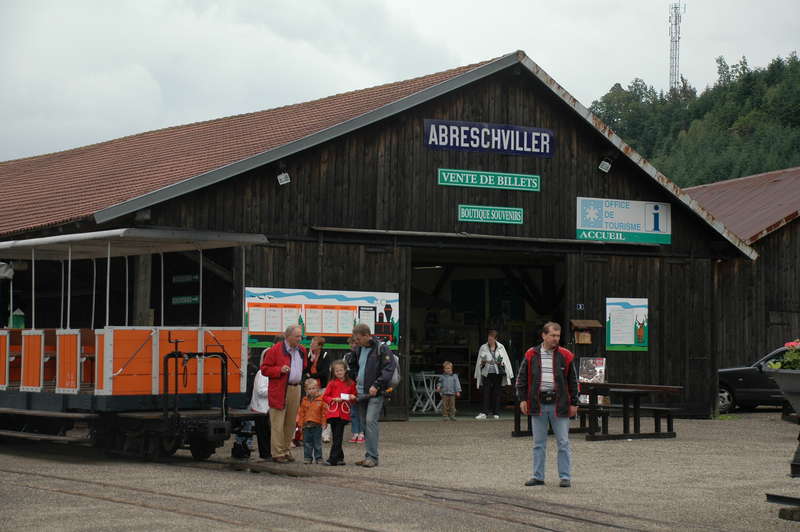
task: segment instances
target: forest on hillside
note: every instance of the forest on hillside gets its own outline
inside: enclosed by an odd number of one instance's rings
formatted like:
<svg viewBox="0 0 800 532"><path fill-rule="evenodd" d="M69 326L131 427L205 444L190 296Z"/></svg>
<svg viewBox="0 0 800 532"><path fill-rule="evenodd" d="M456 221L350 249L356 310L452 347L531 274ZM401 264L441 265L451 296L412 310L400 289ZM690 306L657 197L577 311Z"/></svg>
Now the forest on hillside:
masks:
<svg viewBox="0 0 800 532"><path fill-rule="evenodd" d="M703 90L701 94L682 77L680 89L659 92L637 77L624 89L618 82L602 97L592 103L589 109L608 124L619 136L650 161L661 172L681 187L687 187L796 166L800 166L800 60L794 51L788 58L776 58L763 68L750 68L744 56L737 64L729 65L723 57L716 58L718 77L714 85Z"/></svg>

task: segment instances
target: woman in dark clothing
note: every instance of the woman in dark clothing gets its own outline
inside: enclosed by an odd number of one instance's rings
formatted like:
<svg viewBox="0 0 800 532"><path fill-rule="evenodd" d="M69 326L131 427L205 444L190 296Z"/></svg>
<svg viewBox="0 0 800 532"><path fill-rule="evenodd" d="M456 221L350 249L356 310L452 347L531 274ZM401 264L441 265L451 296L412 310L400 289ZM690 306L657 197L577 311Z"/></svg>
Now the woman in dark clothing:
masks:
<svg viewBox="0 0 800 532"><path fill-rule="evenodd" d="M323 350L325 338L320 336L315 336L311 341L308 357L308 371L306 377L317 379L322 390L326 387L330 377L330 361L328 352Z"/></svg>

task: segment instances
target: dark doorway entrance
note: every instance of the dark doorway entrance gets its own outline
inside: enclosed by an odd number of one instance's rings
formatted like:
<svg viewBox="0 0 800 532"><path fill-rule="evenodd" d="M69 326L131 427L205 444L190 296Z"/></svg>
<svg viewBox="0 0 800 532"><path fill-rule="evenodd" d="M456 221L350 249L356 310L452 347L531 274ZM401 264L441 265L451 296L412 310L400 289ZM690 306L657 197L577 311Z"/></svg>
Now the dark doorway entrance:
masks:
<svg viewBox="0 0 800 532"><path fill-rule="evenodd" d="M478 348L486 342L487 329L498 329L498 339L506 348L516 368L526 349L538 341L541 325L548 320L563 322L566 284L566 266L563 256L487 251L415 250L413 254L410 325L410 372L414 374L422 371L441 373L444 360L452 362L462 384L461 406L480 402L480 391L476 389L473 376ZM506 398L510 400L510 389L506 389Z"/></svg>

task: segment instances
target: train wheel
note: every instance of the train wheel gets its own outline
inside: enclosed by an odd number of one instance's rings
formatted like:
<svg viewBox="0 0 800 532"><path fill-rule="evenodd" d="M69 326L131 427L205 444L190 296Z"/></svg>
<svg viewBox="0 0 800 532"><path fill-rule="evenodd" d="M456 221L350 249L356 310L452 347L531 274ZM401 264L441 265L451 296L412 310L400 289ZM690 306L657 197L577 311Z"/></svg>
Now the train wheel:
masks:
<svg viewBox="0 0 800 532"><path fill-rule="evenodd" d="M165 457L173 456L181 446L182 442L182 438L180 436L176 436L162 436L160 440L161 446L161 455Z"/></svg>
<svg viewBox="0 0 800 532"><path fill-rule="evenodd" d="M143 448L142 449L142 457L150 461L157 461L161 455L161 438L157 435L147 435L142 441Z"/></svg>
<svg viewBox="0 0 800 532"><path fill-rule="evenodd" d="M190 440L190 450L193 458L199 461L208 459L214 453L216 448L214 444L205 440L198 440Z"/></svg>

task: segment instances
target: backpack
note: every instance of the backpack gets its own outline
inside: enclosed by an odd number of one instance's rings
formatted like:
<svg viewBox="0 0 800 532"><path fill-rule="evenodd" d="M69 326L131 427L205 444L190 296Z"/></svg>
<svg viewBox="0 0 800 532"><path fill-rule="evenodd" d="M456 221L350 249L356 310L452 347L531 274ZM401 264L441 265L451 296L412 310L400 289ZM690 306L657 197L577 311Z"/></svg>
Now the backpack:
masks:
<svg viewBox="0 0 800 532"><path fill-rule="evenodd" d="M392 388L396 388L400 383L401 379L400 364L399 357L385 345L386 344L381 343L379 349L381 353L381 360L383 360L383 355L387 353L392 356L395 363L395 369L392 376L390 380L386 385L387 389Z"/></svg>

